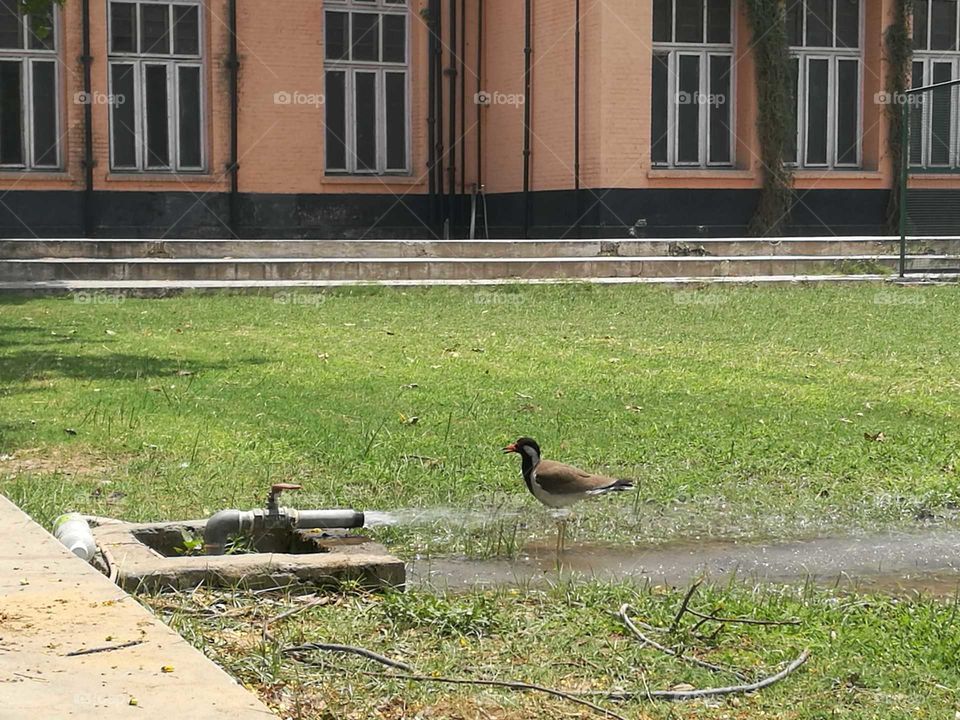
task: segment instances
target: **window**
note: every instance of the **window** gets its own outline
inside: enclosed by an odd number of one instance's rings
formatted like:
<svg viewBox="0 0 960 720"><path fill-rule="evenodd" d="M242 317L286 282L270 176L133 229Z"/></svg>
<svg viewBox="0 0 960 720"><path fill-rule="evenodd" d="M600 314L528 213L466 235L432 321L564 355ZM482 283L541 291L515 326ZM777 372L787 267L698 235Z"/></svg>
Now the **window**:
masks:
<svg viewBox="0 0 960 720"><path fill-rule="evenodd" d="M653 58L652 81L651 158L654 166L685 167L731 166L732 162L733 134L733 70L732 11L730 0L655 0L653 6Z"/></svg>
<svg viewBox="0 0 960 720"><path fill-rule="evenodd" d="M960 14L957 0L914 0L912 87L920 87L960 79ZM957 87L947 87L910 97L911 130L910 149L910 162L912 166L948 170L960 169L960 142L958 138L960 115L957 108L960 91Z"/></svg>
<svg viewBox="0 0 960 720"><path fill-rule="evenodd" d="M406 0L326 0L325 5L325 105L326 109L325 166L328 174L401 174L409 172L408 73L408 36Z"/></svg>
<svg viewBox="0 0 960 720"><path fill-rule="evenodd" d="M44 19L21 15L17 0L0 0L0 167L31 170L47 170L60 168L58 91L59 81L57 49L57 29L56 14Z"/></svg>
<svg viewBox="0 0 960 720"><path fill-rule="evenodd" d="M111 1L109 7L109 62L111 145L111 166L114 170L190 172L204 170L203 111L203 78L200 2L183 3Z"/></svg>
<svg viewBox="0 0 960 720"><path fill-rule="evenodd" d="M801 167L859 167L861 161L860 138L861 116L861 0L787 0L787 34L791 49L791 89L796 122L795 142L787 153L788 160Z"/></svg>

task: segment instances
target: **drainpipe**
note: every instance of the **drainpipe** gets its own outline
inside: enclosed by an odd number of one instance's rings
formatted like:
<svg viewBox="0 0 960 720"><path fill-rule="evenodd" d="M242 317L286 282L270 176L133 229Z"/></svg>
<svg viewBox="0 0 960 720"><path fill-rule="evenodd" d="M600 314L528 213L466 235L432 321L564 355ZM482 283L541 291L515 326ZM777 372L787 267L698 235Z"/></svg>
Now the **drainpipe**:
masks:
<svg viewBox="0 0 960 720"><path fill-rule="evenodd" d="M449 0L449 35L448 39L449 47L449 66L447 70L449 81L448 117L449 151L448 184L449 203L448 212L448 231L451 236L455 235L456 217L456 204L457 110L457 64L458 60L457 31L457 0Z"/></svg>
<svg viewBox="0 0 960 720"><path fill-rule="evenodd" d="M87 101L84 106L84 173L85 181L83 197L82 220L84 237L89 238L94 237L96 225L93 205L94 201L94 176L92 92L92 69L90 11L90 5L89 0L82 0L82 54L80 59L83 66L83 79L84 91Z"/></svg>
<svg viewBox="0 0 960 720"><path fill-rule="evenodd" d="M428 172L429 200L429 214L431 227L437 223L436 161L436 136L437 132L436 101L436 65L434 60L437 47L435 1L431 0L428 6L428 26L429 30L428 55L428 106L427 125L428 135L427 144L428 156L427 160Z"/></svg>
<svg viewBox="0 0 960 720"><path fill-rule="evenodd" d="M478 23L476 65L477 97L483 92L482 80L484 43L484 0L478 0ZM481 189L483 185L482 164L482 144L483 140L482 127L482 106L480 102L476 102L476 117L477 139L476 151L477 173L477 190Z"/></svg>
<svg viewBox="0 0 960 720"><path fill-rule="evenodd" d="M581 92L580 88L581 78L581 0L575 0L575 36L574 59L574 144L574 178L575 200L575 230L578 238L580 237L581 229L580 170L580 156Z"/></svg>
<svg viewBox="0 0 960 720"><path fill-rule="evenodd" d="M441 231L438 236L442 234L443 217L446 217L444 187L444 161L445 163L443 136L444 109L443 100L443 45L441 37L442 27L442 5L441 0L431 0L432 5L435 12L431 13L433 31L436 39L432 61L434 65L435 84L434 91L434 112L436 120L435 153L435 177L437 186L438 206L437 222Z"/></svg>
<svg viewBox="0 0 960 720"><path fill-rule="evenodd" d="M237 0L229 0L229 53L227 62L229 73L230 99L230 159L228 168L230 173L229 213L229 228L234 236L238 236L239 217L239 76Z"/></svg>
<svg viewBox="0 0 960 720"><path fill-rule="evenodd" d="M461 201L465 193L466 167L466 140L465 136L466 130L466 79L464 55L466 48L466 0L461 0L460 17L460 35L461 51L459 55L460 103L460 162L461 172L460 195Z"/></svg>
<svg viewBox="0 0 960 720"><path fill-rule="evenodd" d="M529 237L530 221L530 171L531 149L531 99L532 41L532 0L525 0L525 22L524 69L524 121L523 156L523 235L525 239Z"/></svg>

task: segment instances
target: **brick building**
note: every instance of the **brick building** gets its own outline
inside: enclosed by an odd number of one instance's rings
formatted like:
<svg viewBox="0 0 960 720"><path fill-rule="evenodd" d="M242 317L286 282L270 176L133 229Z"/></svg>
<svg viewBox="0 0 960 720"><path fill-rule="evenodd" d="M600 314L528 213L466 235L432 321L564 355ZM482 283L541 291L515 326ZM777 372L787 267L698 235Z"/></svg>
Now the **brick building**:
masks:
<svg viewBox="0 0 960 720"><path fill-rule="evenodd" d="M8 237L427 237L468 234L475 207L495 236L625 236L742 235L755 208L762 180L752 34L742 0L69 0L54 13L51 33L18 13L16 0L0 0L0 235ZM887 149L889 119L882 100L887 69L882 36L894 16L894 0L789 0L786 15L796 113L795 202L789 226L796 234L880 233L895 173ZM957 0L917 0L913 82L928 83L960 76L960 17ZM910 160L931 171L912 181L934 188L960 187L960 119L954 110L927 123Z"/></svg>

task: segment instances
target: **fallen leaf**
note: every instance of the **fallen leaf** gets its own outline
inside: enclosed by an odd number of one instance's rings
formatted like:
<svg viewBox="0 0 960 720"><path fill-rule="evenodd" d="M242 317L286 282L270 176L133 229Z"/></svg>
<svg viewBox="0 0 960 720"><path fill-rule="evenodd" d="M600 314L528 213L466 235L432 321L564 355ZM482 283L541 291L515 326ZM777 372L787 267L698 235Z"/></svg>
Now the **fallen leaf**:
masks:
<svg viewBox="0 0 960 720"><path fill-rule="evenodd" d="M76 436L77 434L77 430L72 428L65 428L64 431L67 434L72 436Z"/></svg>
<svg viewBox="0 0 960 720"><path fill-rule="evenodd" d="M116 335L116 332L108 329L108 330L105 331L107 335L112 336Z"/></svg>
<svg viewBox="0 0 960 720"><path fill-rule="evenodd" d="M176 372L177 377L178 376L189 376L193 375L193 372L188 370L181 369Z"/></svg>
<svg viewBox="0 0 960 720"><path fill-rule="evenodd" d="M161 672L166 673L170 673L174 672L174 667L171 665L165 665L161 667Z"/></svg>
<svg viewBox="0 0 960 720"><path fill-rule="evenodd" d="M874 434L868 433L864 433L864 438L870 441L875 442L885 442L886 438L885 434L882 431Z"/></svg>

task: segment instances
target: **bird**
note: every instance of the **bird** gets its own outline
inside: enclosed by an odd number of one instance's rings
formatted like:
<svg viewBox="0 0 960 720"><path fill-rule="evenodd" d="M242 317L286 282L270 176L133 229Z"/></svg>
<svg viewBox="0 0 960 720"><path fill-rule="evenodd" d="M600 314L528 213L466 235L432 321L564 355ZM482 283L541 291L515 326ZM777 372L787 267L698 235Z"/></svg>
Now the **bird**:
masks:
<svg viewBox="0 0 960 720"><path fill-rule="evenodd" d="M530 493L545 506L555 509L563 509L590 496L629 490L634 487L632 481L590 473L570 465L554 461L542 459L541 448L535 440L529 437L522 437L502 449L505 454L514 453L521 455L523 478ZM561 513L556 516L558 520L558 534L557 549L558 555L562 551L565 534L566 513Z"/></svg>

